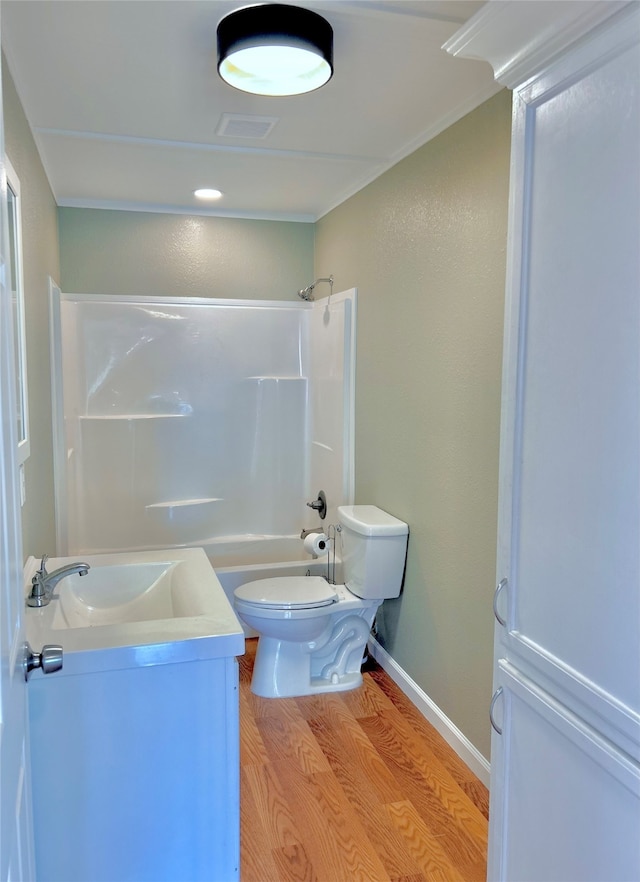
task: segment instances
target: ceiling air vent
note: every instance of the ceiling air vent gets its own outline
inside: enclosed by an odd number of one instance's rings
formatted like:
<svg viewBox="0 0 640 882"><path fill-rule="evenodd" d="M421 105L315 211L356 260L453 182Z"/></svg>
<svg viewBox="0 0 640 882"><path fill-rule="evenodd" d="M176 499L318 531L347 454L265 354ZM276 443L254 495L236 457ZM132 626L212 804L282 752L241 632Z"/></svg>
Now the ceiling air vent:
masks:
<svg viewBox="0 0 640 882"><path fill-rule="evenodd" d="M262 116L228 114L226 113L221 116L216 132L218 136L233 138L264 139L269 135L279 118Z"/></svg>

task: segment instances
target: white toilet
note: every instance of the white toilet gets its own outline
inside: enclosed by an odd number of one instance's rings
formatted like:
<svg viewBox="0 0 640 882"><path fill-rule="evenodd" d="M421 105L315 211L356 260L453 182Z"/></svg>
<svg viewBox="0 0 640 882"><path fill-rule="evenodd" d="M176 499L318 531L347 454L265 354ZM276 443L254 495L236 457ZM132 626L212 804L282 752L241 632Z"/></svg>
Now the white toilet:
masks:
<svg viewBox="0 0 640 882"><path fill-rule="evenodd" d="M344 691L355 688L362 682L361 668L364 649L378 608L384 599L399 596L404 573L408 536L408 525L371 504L338 507L337 554L342 559L344 585L333 585L320 576L283 577L258 580L244 584L235 590L235 608L239 618L260 634L251 686L252 692L264 697L302 696L321 692Z"/></svg>

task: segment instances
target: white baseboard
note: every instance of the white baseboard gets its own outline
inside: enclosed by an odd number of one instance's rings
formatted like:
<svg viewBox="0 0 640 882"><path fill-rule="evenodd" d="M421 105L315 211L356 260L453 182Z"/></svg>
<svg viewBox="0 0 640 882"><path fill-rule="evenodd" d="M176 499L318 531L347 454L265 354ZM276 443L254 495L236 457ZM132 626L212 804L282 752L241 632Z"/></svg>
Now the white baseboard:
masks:
<svg viewBox="0 0 640 882"><path fill-rule="evenodd" d="M438 732L477 777L489 788L490 778L490 763L443 712L375 639L369 638L368 647L372 656L417 708L424 717Z"/></svg>

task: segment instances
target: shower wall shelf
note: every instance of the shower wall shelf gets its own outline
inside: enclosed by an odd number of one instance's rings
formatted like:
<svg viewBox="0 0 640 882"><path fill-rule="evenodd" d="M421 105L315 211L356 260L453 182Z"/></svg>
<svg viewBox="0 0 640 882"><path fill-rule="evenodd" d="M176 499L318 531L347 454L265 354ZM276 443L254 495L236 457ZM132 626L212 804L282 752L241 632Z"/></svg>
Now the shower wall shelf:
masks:
<svg viewBox="0 0 640 882"><path fill-rule="evenodd" d="M246 380L257 381L271 380L278 381L306 381L309 379L305 376L286 376L264 375L260 375L256 376L250 376L245 378Z"/></svg>
<svg viewBox="0 0 640 882"><path fill-rule="evenodd" d="M128 421L147 420L166 419L185 418L193 415L189 413L137 413L135 414L99 414L95 415L87 414L79 415L77 418L81 421Z"/></svg>
<svg viewBox="0 0 640 882"><path fill-rule="evenodd" d="M319 441L311 441L312 445L317 447L329 453L334 453L334 448L329 445Z"/></svg>
<svg viewBox="0 0 640 882"><path fill-rule="evenodd" d="M214 504L225 500L221 497L211 497L207 498L180 499L154 503L146 505L145 508L147 511L152 510L162 512L167 512L171 513L173 509L184 510L191 508L198 509L196 508Z"/></svg>

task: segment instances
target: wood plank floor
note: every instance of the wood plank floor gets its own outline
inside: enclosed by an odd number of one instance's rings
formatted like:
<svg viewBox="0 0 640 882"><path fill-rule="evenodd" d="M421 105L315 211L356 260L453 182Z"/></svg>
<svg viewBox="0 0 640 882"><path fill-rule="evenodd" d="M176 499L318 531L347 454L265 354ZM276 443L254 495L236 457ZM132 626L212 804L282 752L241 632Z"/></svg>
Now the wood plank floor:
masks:
<svg viewBox="0 0 640 882"><path fill-rule="evenodd" d="M257 640L247 640L247 653L240 661L241 776L241 882L484 882L486 871L488 796L486 789L375 662L368 662L362 688L350 692L275 700L258 698L249 691Z"/></svg>

